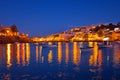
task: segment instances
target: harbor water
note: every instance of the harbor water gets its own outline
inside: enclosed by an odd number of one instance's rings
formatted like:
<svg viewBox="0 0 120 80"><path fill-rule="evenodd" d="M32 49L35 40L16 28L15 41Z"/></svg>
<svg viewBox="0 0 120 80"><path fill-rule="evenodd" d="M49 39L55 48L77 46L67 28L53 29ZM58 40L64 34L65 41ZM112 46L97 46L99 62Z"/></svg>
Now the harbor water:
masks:
<svg viewBox="0 0 120 80"><path fill-rule="evenodd" d="M0 44L0 80L120 80L120 44L118 43L113 42L110 46L106 47L101 47L99 46L100 44L96 42L88 44L89 43L75 42L68 43L66 42L57 42L53 44L55 45L37 44L26 43L4 44ZM84 45L88 45L88 47L84 47ZM89 46L90 44L90 48Z"/></svg>

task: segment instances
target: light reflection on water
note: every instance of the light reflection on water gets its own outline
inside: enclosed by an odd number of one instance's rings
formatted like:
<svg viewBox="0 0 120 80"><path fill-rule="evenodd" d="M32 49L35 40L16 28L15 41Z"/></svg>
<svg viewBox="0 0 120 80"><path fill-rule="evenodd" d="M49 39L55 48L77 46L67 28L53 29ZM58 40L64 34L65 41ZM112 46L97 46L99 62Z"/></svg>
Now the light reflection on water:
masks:
<svg viewBox="0 0 120 80"><path fill-rule="evenodd" d="M62 42L58 42L58 53L57 57L58 59L58 63L61 63L62 59Z"/></svg>
<svg viewBox="0 0 120 80"><path fill-rule="evenodd" d="M80 54L80 49L77 42L73 42L73 63L76 65L80 64L80 56L81 52Z"/></svg>
<svg viewBox="0 0 120 80"><path fill-rule="evenodd" d="M27 43L7 44L0 44L0 80L16 80L14 79L20 80L25 79L32 80L30 79L38 80L36 79L47 80L56 80L54 79L61 80L76 80L80 79L85 80L116 80L120 79L120 44L115 44L114 42L112 49L111 47L107 48L99 48L98 43L96 42L91 42L87 45L94 48L80 49L80 46L84 46L83 43L84 42L80 42L66 43L58 42L56 47L54 46L36 45Z"/></svg>
<svg viewBox="0 0 120 80"><path fill-rule="evenodd" d="M11 44L7 44L7 50L6 48L7 53L6 51L7 55L6 53L7 61L7 63L6 61L8 69L10 66L11 68L12 63L11 62Z"/></svg>
<svg viewBox="0 0 120 80"><path fill-rule="evenodd" d="M69 58L69 44L67 42L65 45L65 50L66 48L65 52L66 50L65 55L65 63L68 64Z"/></svg>

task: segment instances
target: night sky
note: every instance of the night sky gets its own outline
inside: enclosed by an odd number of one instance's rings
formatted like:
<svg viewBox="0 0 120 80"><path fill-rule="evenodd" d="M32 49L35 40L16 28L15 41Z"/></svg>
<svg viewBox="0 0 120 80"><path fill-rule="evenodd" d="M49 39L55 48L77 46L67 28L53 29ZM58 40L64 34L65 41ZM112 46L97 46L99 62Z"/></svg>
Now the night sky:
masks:
<svg viewBox="0 0 120 80"><path fill-rule="evenodd" d="M64 31L73 27L80 26L95 25L103 23L104 24L111 23L109 22L115 23L120 22L120 0L0 0L0 24L3 25L10 26L14 24L16 24L17 27L20 33L25 32L23 33L28 33L31 37L34 36L42 36L54 33L58 33L59 32Z"/></svg>

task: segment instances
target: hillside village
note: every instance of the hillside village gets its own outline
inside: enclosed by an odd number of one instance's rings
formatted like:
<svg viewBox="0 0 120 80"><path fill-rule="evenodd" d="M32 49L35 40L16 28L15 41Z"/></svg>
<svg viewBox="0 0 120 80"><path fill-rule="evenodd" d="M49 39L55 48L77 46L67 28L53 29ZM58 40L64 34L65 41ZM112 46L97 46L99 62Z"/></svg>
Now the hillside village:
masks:
<svg viewBox="0 0 120 80"><path fill-rule="evenodd" d="M47 36L41 37L35 37L29 38L28 34L22 33L19 32L16 25L8 26L6 26L0 25L0 43L11 43L18 42L22 43L31 42L59 42L59 41L63 42L67 42L71 41L69 42L80 41L119 41L120 39L120 23L116 24L108 23L110 24L103 25L105 24L100 24L96 26L89 26L79 27L75 27L73 28L59 33L53 34Z"/></svg>
<svg viewBox="0 0 120 80"><path fill-rule="evenodd" d="M32 41L28 38L28 34L20 33L19 32L16 26L17 25L7 26L0 25L0 43L8 43L21 42L28 42Z"/></svg>
<svg viewBox="0 0 120 80"><path fill-rule="evenodd" d="M91 25L93 26L76 27L69 30L67 30L63 32L58 33L49 35L45 37L34 37L31 39L35 42L41 42L48 41L46 42L53 41L64 41L62 42L67 41L113 41L120 40L120 23L116 24L115 24L110 23L105 25L104 24L100 24L96 26Z"/></svg>

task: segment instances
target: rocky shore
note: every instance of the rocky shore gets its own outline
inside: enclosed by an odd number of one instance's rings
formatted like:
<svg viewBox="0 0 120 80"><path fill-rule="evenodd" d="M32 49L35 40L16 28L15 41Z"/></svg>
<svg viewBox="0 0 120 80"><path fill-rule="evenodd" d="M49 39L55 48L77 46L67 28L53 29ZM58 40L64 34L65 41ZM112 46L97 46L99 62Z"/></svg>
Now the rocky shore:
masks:
<svg viewBox="0 0 120 80"><path fill-rule="evenodd" d="M26 37L27 38L22 38L18 36L0 36L0 44L11 43L19 42L20 43L28 43L33 41L31 39Z"/></svg>

